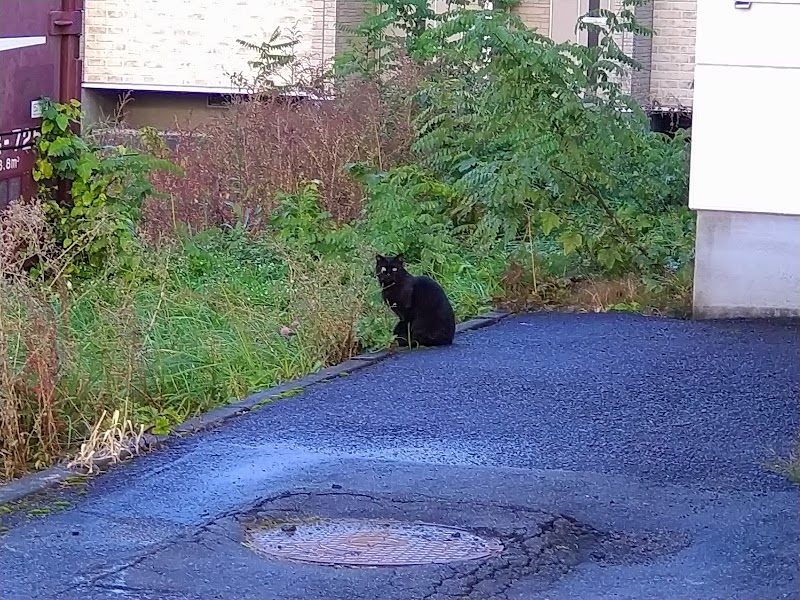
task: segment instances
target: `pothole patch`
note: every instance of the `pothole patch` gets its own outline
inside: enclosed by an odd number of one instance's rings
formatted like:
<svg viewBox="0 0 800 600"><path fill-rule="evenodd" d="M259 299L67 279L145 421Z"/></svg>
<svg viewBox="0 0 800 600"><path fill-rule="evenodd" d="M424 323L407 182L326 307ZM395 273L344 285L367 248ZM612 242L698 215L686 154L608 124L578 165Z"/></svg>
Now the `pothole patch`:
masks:
<svg viewBox="0 0 800 600"><path fill-rule="evenodd" d="M467 530L427 523L368 519L321 519L280 524L253 524L245 532L245 545L264 556L298 562L327 565L385 567L393 567L451 563L485 559L499 555L503 550L503 544L496 538L479 536Z"/></svg>

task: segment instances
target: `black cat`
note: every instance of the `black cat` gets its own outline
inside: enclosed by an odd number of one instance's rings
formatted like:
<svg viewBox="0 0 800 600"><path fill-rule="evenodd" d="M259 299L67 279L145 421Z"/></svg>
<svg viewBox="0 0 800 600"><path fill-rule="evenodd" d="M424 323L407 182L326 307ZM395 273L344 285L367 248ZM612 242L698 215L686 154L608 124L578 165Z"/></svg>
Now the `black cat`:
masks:
<svg viewBox="0 0 800 600"><path fill-rule="evenodd" d="M453 310L444 290L437 282L427 276L413 276L405 270L403 256L386 257L377 254L375 272L382 289L382 298L400 319L394 329L394 333L401 346L436 346L449 345L453 343L455 332L455 318Z"/></svg>

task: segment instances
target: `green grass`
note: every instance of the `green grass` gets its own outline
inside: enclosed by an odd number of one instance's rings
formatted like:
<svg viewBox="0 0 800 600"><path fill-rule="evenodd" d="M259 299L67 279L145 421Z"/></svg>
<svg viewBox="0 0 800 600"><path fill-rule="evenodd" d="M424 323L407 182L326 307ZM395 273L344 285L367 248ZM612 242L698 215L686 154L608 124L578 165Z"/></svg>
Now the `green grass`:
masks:
<svg viewBox="0 0 800 600"><path fill-rule="evenodd" d="M379 290L371 273L373 256L365 250L345 258L315 259L278 249L269 238L249 239L237 232L212 231L188 239L172 248L149 251L143 271L130 283L118 277L77 284L69 300L68 327L62 331L61 372L57 393L60 416L66 424L61 445L70 449L86 438L103 411L123 410L123 416L160 434L196 414L236 400L248 394L299 377L340 362L360 352L389 346L394 317L381 303ZM463 260L444 267L438 276L450 295L459 318L465 319L492 308L492 299L501 292L499 276L504 261L478 260L465 253ZM282 327L293 328L293 336L281 335Z"/></svg>
<svg viewBox="0 0 800 600"><path fill-rule="evenodd" d="M793 447L787 456L778 457L771 461L766 465L767 469L786 478L790 481L796 484L800 484L800 436L799 434Z"/></svg>
<svg viewBox="0 0 800 600"><path fill-rule="evenodd" d="M341 362L358 353L389 346L394 317L381 302L379 289L372 273L375 248L382 246L361 234L354 247L324 254L276 240L274 236L248 237L243 232L214 230L188 237L168 248L145 248L142 269L132 277L110 276L74 284L65 300L42 299L55 304L58 323L58 371L52 396L56 431L34 428L33 411L40 410L35 396L20 401L7 421L33 433L25 438L29 448L25 460L1 453L7 477L47 465L64 454L75 451L105 414L120 410L121 419L163 435L186 419L249 394ZM481 252L467 245L451 244L447 253L434 254L428 264L410 264L410 272L433 274L448 292L459 321L490 310L505 293L521 295L520 307L554 304L592 304L591 309L609 309L619 304L637 302L635 285L570 299L569 290L546 285L570 268L564 257L540 240L534 250L533 266L536 270L540 294L556 294L551 298L531 297L530 257L516 247ZM509 262L516 257L523 276L515 288L503 281ZM17 340L22 342L26 329L16 330ZM36 381L36 377L22 372L22 379ZM25 354L23 343L15 351ZM15 331L4 331L12 339Z"/></svg>

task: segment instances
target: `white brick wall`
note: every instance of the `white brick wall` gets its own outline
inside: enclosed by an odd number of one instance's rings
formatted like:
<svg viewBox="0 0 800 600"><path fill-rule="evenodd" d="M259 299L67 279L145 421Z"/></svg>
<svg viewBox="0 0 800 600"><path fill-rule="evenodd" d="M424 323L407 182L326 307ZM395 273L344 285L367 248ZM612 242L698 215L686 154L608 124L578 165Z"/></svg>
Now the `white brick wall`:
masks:
<svg viewBox="0 0 800 600"><path fill-rule="evenodd" d="M697 0L653 0L653 26L655 33L652 46L652 62L650 99L664 106L674 107L679 106L691 107L693 94L696 18Z"/></svg>
<svg viewBox="0 0 800 600"><path fill-rule="evenodd" d="M295 27L300 32L301 42L296 49L297 54L311 56L316 61L329 60L334 54L336 39L336 0L85 0L84 80L87 85L98 87L195 91L233 91L230 76L233 72L249 72L247 61L256 58L253 53L240 46L235 39L242 39L256 43L267 41L276 27L286 30Z"/></svg>
<svg viewBox="0 0 800 600"><path fill-rule="evenodd" d="M329 60L335 54L337 41L337 9L340 21L357 22L363 5L357 0L85 0L84 79L89 86L99 87L197 91L231 91L230 73L248 70L247 62L255 56L235 42L237 38L259 43L266 41L276 26L285 30L297 26L302 40L296 51L319 63ZM652 64L649 99L663 106L691 106L693 90L696 0L653 0L653 27L656 32L652 42ZM524 22L549 35L551 0L523 0L517 10ZM619 40L627 52L631 50L632 39Z"/></svg>

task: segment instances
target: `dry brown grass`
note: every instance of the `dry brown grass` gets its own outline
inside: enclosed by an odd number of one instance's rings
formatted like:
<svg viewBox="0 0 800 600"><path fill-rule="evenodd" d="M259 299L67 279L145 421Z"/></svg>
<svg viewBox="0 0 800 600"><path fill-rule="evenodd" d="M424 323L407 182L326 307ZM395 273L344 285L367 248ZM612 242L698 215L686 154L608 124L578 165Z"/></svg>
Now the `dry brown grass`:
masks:
<svg viewBox="0 0 800 600"><path fill-rule="evenodd" d="M142 445L141 441L144 435L144 425L136 427L127 415L127 409L121 413L118 408L110 416L104 410L86 441L81 444L79 451L68 464L68 468L81 468L90 473L96 472L99 464L109 463L114 464L131 457L139 454Z"/></svg>
<svg viewBox="0 0 800 600"><path fill-rule="evenodd" d="M61 452L59 433L63 425L59 419L56 391L60 375L60 355L63 348L59 338L60 319L51 302L52 289L32 285L25 270L51 253L42 206L35 202L14 204L0 216L0 397L0 458L3 476L7 478L25 471L31 464L38 467L50 464Z"/></svg>
<svg viewBox="0 0 800 600"><path fill-rule="evenodd" d="M291 101L277 98L237 102L211 122L189 131L182 131L170 158L184 170L185 176L158 174L156 184L170 199L150 202L145 210L145 222L151 237L158 238L184 224L194 231L235 222L235 208L266 216L275 205L278 192L296 193L306 180L320 181L324 208L338 220L348 220L358 216L362 207L362 193L357 183L344 170L349 163L365 162L380 168L388 168L407 156L411 135L410 114L386 105L375 88L365 83L349 89L340 90L335 99ZM256 230L264 223L251 222L251 229Z"/></svg>
<svg viewBox="0 0 800 600"><path fill-rule="evenodd" d="M614 310L685 317L691 313L692 293L690 273L678 273L657 289L650 289L640 278L628 276L613 280L592 278L557 278L545 276L537 270L533 275L531 269L514 262L508 267L503 277L504 296L496 301L503 307L515 311L546 309L573 310L588 312L606 312Z"/></svg>

